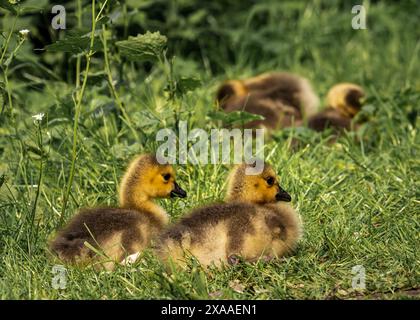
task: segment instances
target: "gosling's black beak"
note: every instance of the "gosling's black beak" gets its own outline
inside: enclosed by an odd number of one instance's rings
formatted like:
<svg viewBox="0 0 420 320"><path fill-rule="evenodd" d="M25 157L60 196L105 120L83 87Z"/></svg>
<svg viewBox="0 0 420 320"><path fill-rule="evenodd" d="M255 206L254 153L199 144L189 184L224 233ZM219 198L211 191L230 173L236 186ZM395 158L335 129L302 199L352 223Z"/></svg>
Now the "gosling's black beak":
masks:
<svg viewBox="0 0 420 320"><path fill-rule="evenodd" d="M171 191L170 196L172 197L176 197L185 198L187 195L186 191L184 191L175 181L174 184L174 189Z"/></svg>
<svg viewBox="0 0 420 320"><path fill-rule="evenodd" d="M277 194L276 195L276 199L277 201L281 201L290 202L291 200L291 196L284 190L279 186L279 190Z"/></svg>

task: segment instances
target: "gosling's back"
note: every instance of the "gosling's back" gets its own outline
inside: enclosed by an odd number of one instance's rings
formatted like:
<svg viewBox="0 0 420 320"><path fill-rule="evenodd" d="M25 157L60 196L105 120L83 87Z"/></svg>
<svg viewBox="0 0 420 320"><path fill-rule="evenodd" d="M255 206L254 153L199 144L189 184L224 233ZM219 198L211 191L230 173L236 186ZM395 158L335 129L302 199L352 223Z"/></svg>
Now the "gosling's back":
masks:
<svg viewBox="0 0 420 320"><path fill-rule="evenodd" d="M163 227L162 222L150 213L132 209L110 208L94 208L90 209L82 209L68 224L65 228L61 230L50 244L50 249L59 256L60 259L72 263L82 261L87 258L91 258L96 254L85 245L85 241L112 259L121 261L125 255L140 251L148 245L150 241Z"/></svg>
<svg viewBox="0 0 420 320"><path fill-rule="evenodd" d="M249 203L233 202L229 203L211 205L196 209L161 235L157 252L164 261L170 260L182 265L185 253L193 255L202 265L207 266L211 264L220 265L228 262L228 258L232 255L239 255L248 261L254 261L264 255L281 256L293 249L300 236L300 221L292 208L285 204L256 205Z"/></svg>

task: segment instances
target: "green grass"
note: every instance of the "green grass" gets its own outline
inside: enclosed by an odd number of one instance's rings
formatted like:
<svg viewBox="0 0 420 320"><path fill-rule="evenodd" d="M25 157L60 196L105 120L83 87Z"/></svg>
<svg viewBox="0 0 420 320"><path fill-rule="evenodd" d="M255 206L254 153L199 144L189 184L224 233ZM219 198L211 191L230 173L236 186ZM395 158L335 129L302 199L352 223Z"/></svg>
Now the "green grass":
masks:
<svg viewBox="0 0 420 320"><path fill-rule="evenodd" d="M62 212L72 158L74 104L72 100L76 59L67 53L46 51L36 55L31 50L35 45L26 40L9 69L9 91L5 89L2 69L0 83L2 111L0 122L0 285L0 299L131 299L176 298L285 299L366 298L410 298L406 290L420 287L419 257L420 239L420 173L418 119L420 95L420 35L416 2L408 2L401 8L390 2L368 2L368 30L351 30L351 6L337 1L325 5L320 2L264 1L241 6L230 3L222 15L216 5L201 6L193 0L167 8L165 15L173 17L165 22L154 19L149 6L140 10L127 27L128 34L134 35L144 29L159 30L168 37L168 56L175 55L173 70L174 76L193 76L201 78L201 85L193 91L170 100L165 89L170 79L162 64L130 63L119 56L112 40L109 44L111 70L118 81L116 89L139 139L135 139L129 125L116 115L117 103L103 78L92 76L88 82L81 107L74 179L64 217ZM67 288L60 290L51 288L54 262L47 258L46 245L49 236L81 207L100 205L117 205L117 185L127 163L133 155L154 149L157 129L174 126L173 110L178 110L177 118L188 121L190 127L210 129L219 125L206 115L215 108L214 93L217 85L226 78L251 76L268 70L289 70L309 77L321 98L334 83L347 80L361 84L370 96L363 112L370 120L359 133L345 135L334 144L328 143L328 134L316 134L303 129L279 132L266 146L266 160L275 167L281 178L281 184L293 197L292 205L299 211L304 224L304 235L294 255L275 262L240 265L222 270L205 271L194 264L189 271L169 276L151 251L132 267L118 267L113 273L67 267ZM190 209L222 198L228 166L192 166L177 166L178 180L189 196L185 199L160 201L174 222ZM352 268L362 264L366 271L366 290L358 293L352 289ZM17 20L16 30L27 27L37 39L37 13L30 13ZM103 53L99 51L93 56L90 74L104 70ZM122 21L108 26L113 32L113 40L126 39ZM2 29L8 35L12 15L5 12ZM204 9L207 18L195 20L184 18ZM40 112L47 114L38 127L30 116ZM88 2L84 7L84 26L89 27L90 8ZM301 148L295 150L290 147L293 138L301 140ZM10 46L14 47L17 37L13 35Z"/></svg>

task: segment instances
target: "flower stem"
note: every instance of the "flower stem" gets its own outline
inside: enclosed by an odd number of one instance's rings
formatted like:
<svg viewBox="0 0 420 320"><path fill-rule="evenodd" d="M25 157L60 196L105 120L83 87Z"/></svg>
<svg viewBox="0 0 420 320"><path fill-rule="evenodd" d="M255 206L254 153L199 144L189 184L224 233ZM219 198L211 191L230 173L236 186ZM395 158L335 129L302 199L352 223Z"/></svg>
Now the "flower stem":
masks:
<svg viewBox="0 0 420 320"><path fill-rule="evenodd" d="M81 61L81 57L79 56L77 56L76 61L76 88L77 90L80 86L80 75ZM82 15L81 0L77 0L77 15L76 13L77 19L77 25L80 30L82 26Z"/></svg>
<svg viewBox="0 0 420 320"><path fill-rule="evenodd" d="M5 68L3 70L3 65L2 67L0 62L0 67L3 71L4 75L5 88L7 93L8 99L8 100L12 122L14 122L13 108L13 104L11 90L8 79L9 65L11 64L12 60L26 39L22 37L18 44L15 48L10 55L10 57L9 61L5 60L9 63L7 63Z"/></svg>
<svg viewBox="0 0 420 320"><path fill-rule="evenodd" d="M129 117L119 96L114 85L114 83L110 67L108 54L107 41L106 29L105 25L102 25L102 40L104 51L105 71L107 75L108 79L108 82L111 93L114 97L117 104L122 114L124 119L123 120L130 129L135 137L136 141L139 141L139 137L131 122Z"/></svg>
<svg viewBox="0 0 420 320"><path fill-rule="evenodd" d="M85 69L84 76L81 88L76 98L75 115L74 119L73 134L72 159L68 183L65 194L64 193L63 204L61 213L60 224L61 224L64 218L71 189L74 177L75 166L77 155L77 134L79 118L81 109L81 105L87 82L90 66L91 58L94 53L93 49L94 45L94 41L96 24L99 19L100 15L108 1L106 0L103 4L97 16L95 13L95 0L92 0L92 22L90 38L90 44L88 53L86 55L86 65Z"/></svg>
<svg viewBox="0 0 420 320"><path fill-rule="evenodd" d="M12 27L6 40L2 54L0 58L0 65L2 64L6 51L7 53L8 46L16 24L16 22L18 18L19 14L17 14L14 19Z"/></svg>

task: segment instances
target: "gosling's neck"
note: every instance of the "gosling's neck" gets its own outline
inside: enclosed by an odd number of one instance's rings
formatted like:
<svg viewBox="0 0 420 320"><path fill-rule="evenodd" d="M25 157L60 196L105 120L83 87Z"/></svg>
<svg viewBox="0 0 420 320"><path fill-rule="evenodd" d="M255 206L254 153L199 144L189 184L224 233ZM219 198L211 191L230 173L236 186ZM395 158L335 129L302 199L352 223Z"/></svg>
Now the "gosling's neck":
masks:
<svg viewBox="0 0 420 320"><path fill-rule="evenodd" d="M342 116L346 118L351 119L355 116L355 112L353 110L349 110L345 107L341 107L339 108L335 108Z"/></svg>
<svg viewBox="0 0 420 320"><path fill-rule="evenodd" d="M137 192L134 197L132 192L125 193L121 192L120 195L120 204L122 208L132 209L143 212L147 212L153 215L157 219L164 225L168 224L169 220L169 217L165 210L153 201L153 199L144 194L142 194Z"/></svg>
<svg viewBox="0 0 420 320"><path fill-rule="evenodd" d="M228 192L225 198L225 202L232 202L253 203L255 202L248 198L250 197L245 197L242 193L232 192Z"/></svg>

